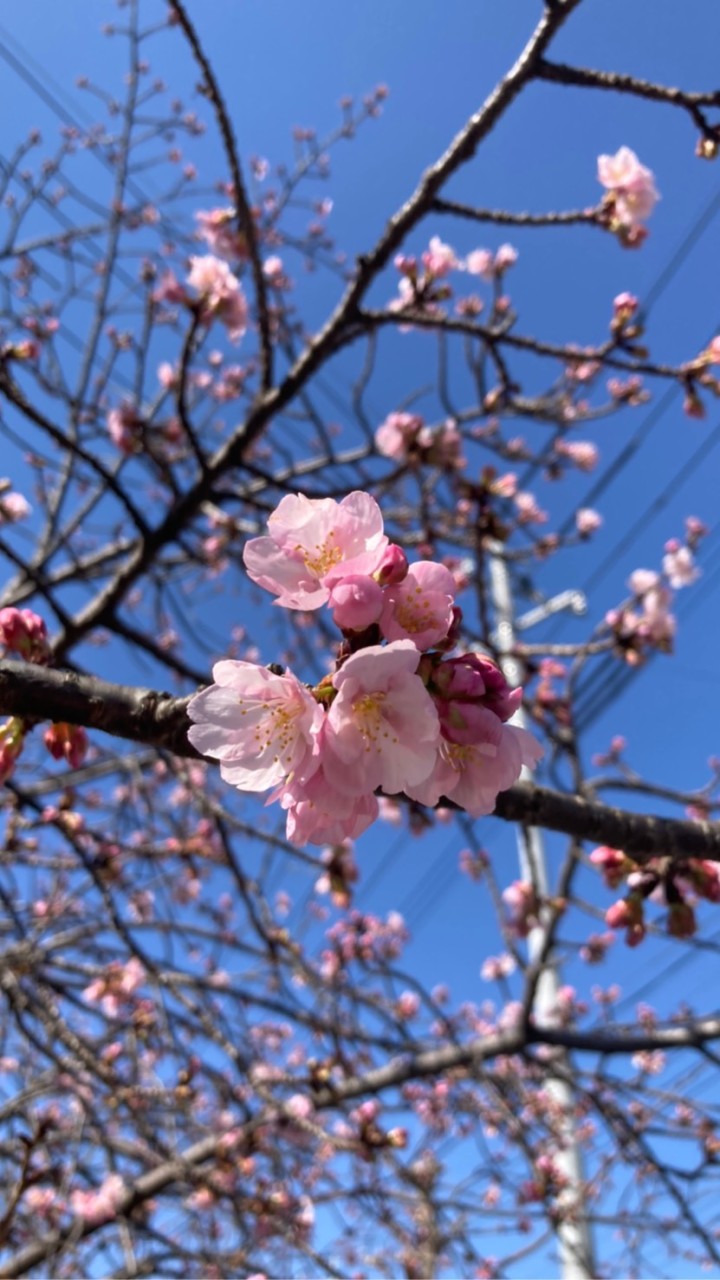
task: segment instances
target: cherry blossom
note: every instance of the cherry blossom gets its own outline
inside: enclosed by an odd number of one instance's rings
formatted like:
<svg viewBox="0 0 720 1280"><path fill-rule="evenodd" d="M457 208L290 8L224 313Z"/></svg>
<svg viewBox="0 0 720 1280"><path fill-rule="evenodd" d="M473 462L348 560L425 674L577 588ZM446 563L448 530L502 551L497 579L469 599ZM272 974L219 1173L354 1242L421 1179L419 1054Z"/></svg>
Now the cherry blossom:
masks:
<svg viewBox="0 0 720 1280"><path fill-rule="evenodd" d="M26 498L20 493L12 490L8 491L9 485L8 481L0 479L0 526L4 523L15 523L25 519L30 515L32 509Z"/></svg>
<svg viewBox="0 0 720 1280"><path fill-rule="evenodd" d="M243 259L247 257L247 244L245 236L237 230L237 217L235 209L230 207L195 212L195 216L199 225L198 234L206 242L212 253L228 259Z"/></svg>
<svg viewBox="0 0 720 1280"><path fill-rule="evenodd" d="M123 454L130 455L139 450L141 446L141 441L143 422L134 405L126 402L109 410L106 419L108 433L112 441Z"/></svg>
<svg viewBox="0 0 720 1280"><path fill-rule="evenodd" d="M349 795L338 789L328 777L324 767L326 755L307 778L297 774L270 798L279 800L281 808L287 811L286 832L288 840L299 845L310 843L322 845L339 844L348 839L355 840L375 821L379 812L378 799L372 794Z"/></svg>
<svg viewBox="0 0 720 1280"><path fill-rule="evenodd" d="M695 562L692 552L689 547L681 545L677 540L673 539L667 543L665 549L666 553L663 559L663 570L672 588L677 589L690 585L697 580L700 575L700 570Z"/></svg>
<svg viewBox="0 0 720 1280"><path fill-rule="evenodd" d="M405 412L393 412L388 415L384 421L377 429L375 435L375 442L378 450L382 455L399 462L406 460L423 424L423 417Z"/></svg>
<svg viewBox="0 0 720 1280"><path fill-rule="evenodd" d="M349 795L372 794L378 786L390 794L406 791L408 787L428 776L434 765L439 735L439 722L433 702L416 673L420 656L412 640L401 639L384 646L370 646L349 657L331 681L339 693L329 709L322 750L326 776L335 788Z"/></svg>
<svg viewBox="0 0 720 1280"><path fill-rule="evenodd" d="M577 530L581 537L585 538L590 536L600 528L603 522L602 518L597 512L590 508L579 508L576 513L575 520Z"/></svg>
<svg viewBox="0 0 720 1280"><path fill-rule="evenodd" d="M422 258L423 265L428 273L435 278L441 278L449 274L451 270L457 269L460 265L453 249L442 241L439 236L433 236L430 240L428 250L423 253Z"/></svg>
<svg viewBox="0 0 720 1280"><path fill-rule="evenodd" d="M636 155L629 147L623 145L614 156L603 154L598 157L598 181L615 196L614 211L620 223L631 229L638 228L650 216L659 197L651 171L641 164Z"/></svg>
<svg viewBox="0 0 720 1280"><path fill-rule="evenodd" d="M191 268L187 278L188 284L196 290L199 296L199 312L201 320L206 324L216 317L226 326L230 340L237 343L247 331L249 315L247 302L240 283L232 273L227 263L212 255L190 257Z"/></svg>
<svg viewBox="0 0 720 1280"><path fill-rule="evenodd" d="M443 795L475 817L493 813L499 792L506 790L519 779L523 766L534 769L542 755L542 749L529 732L517 726L505 724L489 714L483 723L484 740L480 739L481 728L478 724L478 739L469 744L459 744L442 738L433 772L421 782L405 788L406 794L424 804L435 806Z"/></svg>
<svg viewBox="0 0 720 1280"><path fill-rule="evenodd" d="M116 1174L110 1174L96 1191L87 1191L78 1189L71 1192L70 1205L74 1214L89 1224L95 1226L114 1220L125 1193L125 1188L122 1178Z"/></svg>
<svg viewBox="0 0 720 1280"><path fill-rule="evenodd" d="M192 697L187 712L194 723L187 736L200 753L219 760L222 778L244 790L263 791L282 782L287 775L306 766L313 753L314 741L322 715L321 707L291 673L279 676L250 662L226 660L214 664L213 672L214 684Z"/></svg>
<svg viewBox="0 0 720 1280"><path fill-rule="evenodd" d="M87 753L88 741L85 729L81 726L77 726L64 723L56 723L44 732L43 741L53 758L66 760L73 769L81 765Z"/></svg>
<svg viewBox="0 0 720 1280"><path fill-rule="evenodd" d="M300 494L285 496L268 520L269 536L253 539L246 543L243 555L246 569L251 579L278 597L276 603L285 607L306 610L316 609L326 602L335 583L348 576L372 574L380 565L388 545L380 509L374 499L356 490L339 503L332 499L309 499Z"/></svg>
<svg viewBox="0 0 720 1280"><path fill-rule="evenodd" d="M407 575L402 582L387 589L380 624L383 635L389 640L411 639L418 649L424 650L444 639L448 635L453 619L453 607L455 591L455 581L451 572L444 566L432 561L419 561L409 566Z"/></svg>

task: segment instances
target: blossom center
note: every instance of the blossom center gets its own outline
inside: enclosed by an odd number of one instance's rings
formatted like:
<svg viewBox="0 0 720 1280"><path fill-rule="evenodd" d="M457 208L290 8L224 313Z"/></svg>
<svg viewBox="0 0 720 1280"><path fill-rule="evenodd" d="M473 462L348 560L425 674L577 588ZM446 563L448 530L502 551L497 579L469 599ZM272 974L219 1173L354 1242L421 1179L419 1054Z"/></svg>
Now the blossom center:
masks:
<svg viewBox="0 0 720 1280"><path fill-rule="evenodd" d="M420 587L404 592L395 605L395 618L403 629L410 633L422 632L432 625L433 619L432 605Z"/></svg>
<svg viewBox="0 0 720 1280"><path fill-rule="evenodd" d="M374 746L379 750L382 744L381 739L386 739L394 743L398 743L398 738L390 733L383 715L383 706L386 696L384 692L377 691L361 695L353 702L353 714L358 730L365 741L365 749L369 751Z"/></svg>
<svg viewBox="0 0 720 1280"><path fill-rule="evenodd" d="M296 548L302 558L308 571L315 577L320 579L343 558L343 553L339 545L334 545L336 536L334 530L330 532L322 543L317 543L313 549L304 548L300 544Z"/></svg>
<svg viewBox="0 0 720 1280"><path fill-rule="evenodd" d="M269 703L263 703L261 709L264 714L253 729L253 737L259 753L263 754L272 746L281 756L292 747L297 733L295 722L301 709ZM242 715L257 710L257 704L240 700L239 705Z"/></svg>

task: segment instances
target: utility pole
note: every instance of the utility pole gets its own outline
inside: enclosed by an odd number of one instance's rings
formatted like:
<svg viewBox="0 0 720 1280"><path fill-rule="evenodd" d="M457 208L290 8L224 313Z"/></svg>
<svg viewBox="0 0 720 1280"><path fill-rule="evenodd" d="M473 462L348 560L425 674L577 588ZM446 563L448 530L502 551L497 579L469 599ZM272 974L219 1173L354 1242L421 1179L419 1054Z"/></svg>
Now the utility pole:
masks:
<svg viewBox="0 0 720 1280"><path fill-rule="evenodd" d="M557 1154L556 1163L567 1182L560 1200L573 1208L572 1215L560 1221L557 1230L563 1280L594 1280L591 1233L584 1207L582 1159L575 1135L575 1096L569 1081L571 1073L568 1055L560 1051L564 1069L563 1077L549 1077L548 1090L564 1114L563 1132L564 1144ZM523 677L522 665L514 655L516 626L510 577L501 543L493 543L489 549L490 585L496 623L495 640L503 673L511 686L521 685ZM518 849L521 877L532 884L541 900L549 898L548 878L543 836L539 828L518 826L517 831ZM560 986L557 964L549 956L537 984L534 1011L536 1025L551 1025ZM559 609L569 607L576 613L584 612L586 605L582 593L569 591L533 611L519 622L529 627ZM545 942L546 928L541 915L539 924L529 932L527 942L530 961L534 962L541 956ZM526 717L521 706L510 722L526 729ZM531 780L530 771L523 769L522 780Z"/></svg>

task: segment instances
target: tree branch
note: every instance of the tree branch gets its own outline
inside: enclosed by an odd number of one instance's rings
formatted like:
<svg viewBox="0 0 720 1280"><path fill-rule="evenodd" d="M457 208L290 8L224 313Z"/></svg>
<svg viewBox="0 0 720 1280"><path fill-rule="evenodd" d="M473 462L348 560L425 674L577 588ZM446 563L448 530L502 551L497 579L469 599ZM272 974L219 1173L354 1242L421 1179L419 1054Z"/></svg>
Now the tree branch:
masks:
<svg viewBox="0 0 720 1280"><path fill-rule="evenodd" d="M32 721L52 720L73 723L192 759L198 755L187 739L189 724L187 709L188 699L145 688L119 685L96 678L5 659L0 662L0 713ZM661 855L679 859L700 858L720 862L720 824L703 821L694 822L639 814L526 783L520 783L498 796L494 815L504 820L542 827L574 837L618 848L640 863Z"/></svg>
<svg viewBox="0 0 720 1280"><path fill-rule="evenodd" d="M362 1097L374 1096L387 1089L395 1089L414 1079L439 1078L453 1070L478 1068L491 1058L519 1053L534 1043L560 1046L604 1055L695 1046L720 1037L720 1019L708 1017L687 1027L676 1026L641 1032L621 1028L585 1032L530 1027L480 1038L463 1045L447 1045L437 1049L421 1050L317 1091L313 1096L314 1110L322 1111ZM253 1130L267 1121L262 1113L240 1131L231 1144L226 1136L214 1134L193 1144L181 1155L161 1163L129 1184L117 1207L117 1218L122 1217L175 1182L182 1182L192 1170L219 1156L227 1160L246 1143ZM107 1223L90 1220L77 1220L64 1230L36 1239L0 1265L0 1278L21 1276L56 1253L66 1243L75 1243L94 1234Z"/></svg>

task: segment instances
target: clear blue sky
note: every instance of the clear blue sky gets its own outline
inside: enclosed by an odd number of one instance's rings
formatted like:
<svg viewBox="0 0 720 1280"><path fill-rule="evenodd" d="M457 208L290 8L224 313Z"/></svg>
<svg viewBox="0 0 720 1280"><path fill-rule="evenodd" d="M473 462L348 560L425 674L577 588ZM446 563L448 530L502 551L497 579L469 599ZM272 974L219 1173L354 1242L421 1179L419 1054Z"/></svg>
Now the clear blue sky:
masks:
<svg viewBox="0 0 720 1280"><path fill-rule="evenodd" d="M292 3L288 0L188 1L232 111L241 155L262 155L275 163L292 158L291 126L312 124L321 134L335 125L341 95L360 96L381 81L391 89L383 116L333 153L331 232L350 256L370 246L389 215L410 194L422 169L436 158L517 54L542 8L535 0L456 0L448 7L431 0ZM592 205L597 200L596 156L628 144L654 172L662 197L650 223L651 237L639 253L623 252L613 239L589 228L512 233L430 220L406 250L419 250L433 232L451 241L459 252L512 240L522 255L509 283L519 313L518 330L554 341L602 342L613 296L625 288L653 300L647 334L655 357L675 362L695 356L720 323L717 283L720 215L698 222L720 192L720 169L694 157L695 129L682 113L625 97L532 86L446 194L480 205L536 210ZM538 494L557 520L572 510L640 428L650 428L642 448L595 502L606 523L592 547L553 560L540 575L545 592L588 586L592 620L622 598L631 569L657 566L667 537L681 534L686 513L718 525L718 448L713 449L682 487L673 481L720 422L720 401L701 423L683 417L678 392L659 413L660 387L649 404L577 433L599 443L601 472ZM633 764L656 781L685 788L702 782L707 756L719 753L717 627L720 610L720 527L707 542L705 577L695 589L679 596L677 655L653 661L594 721L586 742L587 759L617 732L628 737ZM454 828L444 827L416 842L381 827L358 844L358 857L369 888L360 888L359 903L382 913L395 906L406 914L415 938L409 957L427 982L448 981L458 997L483 998L478 968L487 951L487 906L483 887L469 889L456 867L463 839ZM586 0L553 47L551 57L700 89L717 84L720 12L714 1ZM79 73L108 86L122 75L117 44L97 34L100 22L123 19L110 4L75 0L33 0L0 14L11 51L75 114L92 110L92 102L73 87ZM49 140L59 121L9 65L3 72L5 109L0 120L0 151L7 156L18 136L37 123ZM412 337L370 393L379 418L424 381L422 338ZM649 945L631 956L621 946L601 974L570 972L571 980L619 980L628 995L680 953ZM162 40L154 66L205 119L210 114L203 99L187 90L197 81L179 38ZM514 834L500 823L489 819L478 826L479 839L490 849L501 885L515 877ZM287 254L305 313L316 323L338 292L338 282L296 272ZM224 175L223 161L212 126L194 150L207 183ZM669 1008L688 993L688 970L682 969L665 987L660 1007ZM676 274L665 275L689 234L695 239ZM604 909L611 897L598 881L587 882L596 903ZM580 624L565 623L559 638L580 636ZM161 0L145 0L148 14L165 12ZM563 842L549 840L550 859L557 857ZM630 529L631 545L616 546Z"/></svg>

